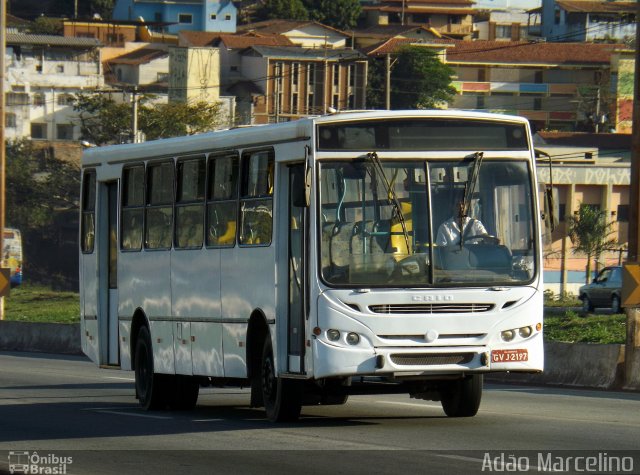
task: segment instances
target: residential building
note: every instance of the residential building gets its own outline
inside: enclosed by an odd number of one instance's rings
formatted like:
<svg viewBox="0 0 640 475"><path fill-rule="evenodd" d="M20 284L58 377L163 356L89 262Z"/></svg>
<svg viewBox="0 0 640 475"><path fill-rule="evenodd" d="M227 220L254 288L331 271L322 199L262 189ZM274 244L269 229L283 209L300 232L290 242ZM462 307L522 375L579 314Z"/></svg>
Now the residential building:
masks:
<svg viewBox="0 0 640 475"><path fill-rule="evenodd" d="M215 48L171 46L169 50L169 101L189 102L196 101L217 102L220 97L220 63L219 50Z"/></svg>
<svg viewBox="0 0 640 475"><path fill-rule="evenodd" d="M92 38L69 38L58 36L7 33L5 63L6 69L5 92L6 96L5 125L5 136L9 139L28 137L38 140L77 140L80 135L79 127L75 120L76 115L73 110L73 101L76 93L95 91L104 85L100 53L100 41Z"/></svg>
<svg viewBox="0 0 640 475"><path fill-rule="evenodd" d="M363 11L365 15L365 21L368 26L397 24L402 25L431 27L447 37L461 39L471 39L473 35L473 16L476 12L473 0L376 0L363 6Z"/></svg>
<svg viewBox="0 0 640 475"><path fill-rule="evenodd" d="M636 25L637 2L633 0L596 1L592 0L545 0L542 5L542 35L548 42L573 42L616 41L621 42L635 35Z"/></svg>
<svg viewBox="0 0 640 475"><path fill-rule="evenodd" d="M346 109L362 109L366 107L366 87L367 65L366 56L356 50L346 49L313 49L298 47L253 46L242 52L240 72L252 84L240 83L230 89L236 92L238 103L238 114L243 116L245 121L258 124L291 120L304 116L326 113L331 107L337 110Z"/></svg>
<svg viewBox="0 0 640 475"><path fill-rule="evenodd" d="M545 43L486 41L456 41L446 52L446 61L456 72L454 84L459 94L450 106L454 108L470 109L509 113L528 117L536 130L579 130L608 131L616 128L616 108L615 93L610 77L613 54L620 49L620 45L581 43Z"/></svg>
<svg viewBox="0 0 640 475"><path fill-rule="evenodd" d="M240 82L247 81L240 71L242 51L252 46L293 46L291 40L284 35L259 33L250 31L233 35L203 32L196 32L184 31L179 34L179 46L212 47L218 48L220 56L220 87L223 92Z"/></svg>
<svg viewBox="0 0 640 475"><path fill-rule="evenodd" d="M157 22L168 23L161 30L167 33L176 34L183 30L223 32L232 33L236 31L237 17L237 9L231 0L210 1L199 0L116 0L112 16L113 20L133 21L142 19L146 22L159 23Z"/></svg>
<svg viewBox="0 0 640 475"><path fill-rule="evenodd" d="M350 39L350 34L314 21L305 21L283 20L275 19L243 25L238 27L238 32L242 33L253 32L254 34L266 36L271 35L280 35L285 37L290 40L292 44L303 47L310 48L346 48Z"/></svg>
<svg viewBox="0 0 640 475"><path fill-rule="evenodd" d="M474 26L476 38L481 40L510 41L517 41L526 40L530 37L534 37L539 30L540 22L540 15L536 15L523 11L519 12L513 11L500 11L492 10L476 13Z"/></svg>
<svg viewBox="0 0 640 475"><path fill-rule="evenodd" d="M559 205L559 225L553 233L551 243L545 249L545 288L557 294L572 293L576 296L579 286L585 283L586 256L573 252L574 247L568 236L568 216L576 215L582 206L589 206L605 211L607 221L612 223L611 236L617 243L599 257L596 267L618 264L625 260L628 246L631 136L627 134L603 134L564 132L539 132L533 140L536 148L550 154L553 160L553 175L550 179L549 166L543 162L538 165L537 176L544 183L553 183Z"/></svg>
<svg viewBox="0 0 640 475"><path fill-rule="evenodd" d="M169 67L169 51L165 48L143 47L117 57L105 62L105 77L109 78L108 82L122 86L155 86L166 93L168 85Z"/></svg>

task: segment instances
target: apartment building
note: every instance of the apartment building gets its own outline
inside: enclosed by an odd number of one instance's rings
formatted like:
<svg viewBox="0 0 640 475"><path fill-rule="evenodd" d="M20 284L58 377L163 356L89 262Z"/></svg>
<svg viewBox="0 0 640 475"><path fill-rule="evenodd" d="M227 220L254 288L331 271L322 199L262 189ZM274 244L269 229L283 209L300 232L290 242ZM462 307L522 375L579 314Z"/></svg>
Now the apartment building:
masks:
<svg viewBox="0 0 640 475"><path fill-rule="evenodd" d="M366 87L367 65L366 56L356 50L344 49L312 49L297 47L252 46L242 53L241 72L256 87L248 92L250 98L237 97L241 104L250 104L250 110L243 110L242 113L252 118L253 123L260 124L292 120L300 117L325 113L331 108L337 110L352 109L364 109L366 105Z"/></svg>
<svg viewBox="0 0 640 475"><path fill-rule="evenodd" d="M9 139L28 137L37 140L77 140L80 135L80 128L74 119L73 102L76 93L84 93L101 88L104 83L100 58L100 42L92 38L68 38L60 36L37 35L19 33L7 33L6 39L7 45L5 57L6 74L5 89L6 98L5 123L5 136Z"/></svg>
<svg viewBox="0 0 640 475"><path fill-rule="evenodd" d="M620 45L582 43L544 43L485 41L479 40L471 42L454 42L452 47L446 48L446 61L456 72L454 84L459 93L450 106L454 108L483 110L521 115L529 118L536 130L570 130L610 131L616 129L616 111L615 88L611 80L611 67L613 54L620 49Z"/></svg>

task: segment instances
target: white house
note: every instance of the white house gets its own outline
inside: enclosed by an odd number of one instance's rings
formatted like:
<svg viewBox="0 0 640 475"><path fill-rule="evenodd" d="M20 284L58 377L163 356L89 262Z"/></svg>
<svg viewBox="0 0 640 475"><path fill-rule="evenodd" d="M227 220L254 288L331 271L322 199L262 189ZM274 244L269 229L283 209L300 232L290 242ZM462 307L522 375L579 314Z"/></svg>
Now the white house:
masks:
<svg viewBox="0 0 640 475"><path fill-rule="evenodd" d="M80 135L80 129L76 119L77 115L73 110L73 101L76 93L94 91L104 86L100 54L100 42L92 38L71 38L59 36L7 33L5 59L6 72L5 89L6 96L5 125L5 135L7 139L26 138L50 140L77 140Z"/></svg>

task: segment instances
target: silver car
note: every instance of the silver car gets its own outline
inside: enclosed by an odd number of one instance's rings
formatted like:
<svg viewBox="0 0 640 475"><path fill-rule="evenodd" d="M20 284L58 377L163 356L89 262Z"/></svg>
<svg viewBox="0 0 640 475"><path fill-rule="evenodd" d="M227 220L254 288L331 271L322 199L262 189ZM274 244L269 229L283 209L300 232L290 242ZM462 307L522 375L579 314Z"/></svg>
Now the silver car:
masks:
<svg viewBox="0 0 640 475"><path fill-rule="evenodd" d="M622 275L622 266L612 266L602 269L595 279L589 284L580 287L579 292L579 299L582 300L582 307L584 312L592 312L595 308L600 307L611 308L614 314L622 312L621 303Z"/></svg>

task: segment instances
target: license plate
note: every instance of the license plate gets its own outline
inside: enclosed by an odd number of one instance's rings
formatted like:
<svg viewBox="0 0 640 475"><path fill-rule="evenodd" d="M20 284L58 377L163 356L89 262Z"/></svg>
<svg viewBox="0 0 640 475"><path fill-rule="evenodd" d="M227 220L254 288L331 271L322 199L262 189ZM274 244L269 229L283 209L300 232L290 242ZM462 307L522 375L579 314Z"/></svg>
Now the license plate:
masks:
<svg viewBox="0 0 640 475"><path fill-rule="evenodd" d="M528 361L528 349L508 349L506 350L493 350L491 353L492 362L496 363L519 362Z"/></svg>

